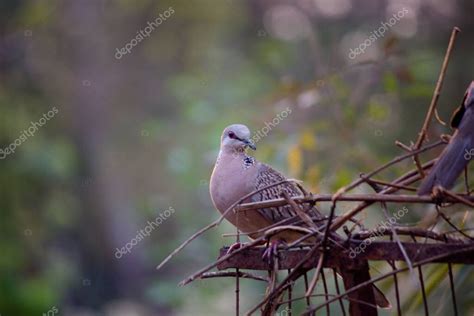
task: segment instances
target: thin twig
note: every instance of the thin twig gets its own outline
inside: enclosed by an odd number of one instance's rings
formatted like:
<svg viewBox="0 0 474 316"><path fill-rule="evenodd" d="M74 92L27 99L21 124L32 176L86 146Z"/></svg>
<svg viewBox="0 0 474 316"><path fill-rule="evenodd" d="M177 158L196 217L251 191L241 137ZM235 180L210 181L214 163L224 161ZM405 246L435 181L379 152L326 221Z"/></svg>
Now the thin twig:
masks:
<svg viewBox="0 0 474 316"><path fill-rule="evenodd" d="M471 206L469 203L474 203L474 197L456 194L456 195L451 194L449 197L445 197L440 199L436 197L412 195L400 195L386 194L394 192L387 188L380 192L382 193L372 194L346 194L340 197L338 201L355 202L382 202L405 203L420 203L425 204L430 203L434 204L445 203L462 203ZM255 202L242 204L238 207L238 212L256 210L263 208L275 207L287 205L289 203L284 199L277 199L267 200L259 202ZM324 202L332 202L333 195L329 194L315 194L308 197L297 196L290 199L299 204L311 201ZM394 189L400 189L395 186L390 186Z"/></svg>
<svg viewBox="0 0 474 316"><path fill-rule="evenodd" d="M417 189L413 187L400 185L384 181L372 179L368 180L376 184L392 187L404 190L416 192L417 190Z"/></svg>
<svg viewBox="0 0 474 316"><path fill-rule="evenodd" d="M417 268L419 273L419 279L422 295L424 308L425 312L425 316L429 316L428 301L427 303L426 290L424 284L424 282L422 270L422 266L418 266Z"/></svg>
<svg viewBox="0 0 474 316"><path fill-rule="evenodd" d="M328 304L329 304L354 292L370 284L373 284L388 277L408 270L407 266L406 268L400 268L384 274L380 276L359 284L356 286L352 287L344 293L333 297L333 298L322 304L310 309L301 315L308 315L313 312L315 312ZM462 253L474 250L474 246L468 247L454 251L449 253L445 253L422 260L413 264L413 267L416 267L424 265L434 261L436 261L452 255L456 255Z"/></svg>
<svg viewBox="0 0 474 316"><path fill-rule="evenodd" d="M265 233L268 229L285 225L290 223L297 226L302 224L303 222L302 220L298 220L296 215L285 219L266 227L256 230L248 232L242 233L244 232L240 232L240 235L251 235L256 234ZM319 218L311 217L311 219L315 222L319 222L324 221L327 219L325 218ZM234 237L237 235L234 233L226 233L221 235L223 236L221 237ZM254 210L258 209L259 208L255 208Z"/></svg>
<svg viewBox="0 0 474 316"><path fill-rule="evenodd" d="M402 244L398 235L396 231L393 227L393 225L390 225L390 229L392 233L393 238L397 244L403 256L404 257L409 269L413 276L414 271L413 268L412 263L405 249ZM389 217L387 209L385 203L381 203L384 214L387 220L389 221Z"/></svg>
<svg viewBox="0 0 474 316"><path fill-rule="evenodd" d="M375 202L371 202L365 201L355 207L344 214L338 217L333 224L331 228L332 230L336 230L342 226L346 222L351 218L367 207ZM404 185L408 185L420 179L420 176L416 170L411 171L395 180L391 183L403 184ZM392 188L387 188L381 191L379 194L386 194L395 192L399 189L390 187ZM433 165L436 159L433 160L424 164L422 168L427 168Z"/></svg>
<svg viewBox="0 0 474 316"><path fill-rule="evenodd" d="M444 126L448 125L446 123L446 122L443 121L440 117L437 109L435 107L435 117L440 124Z"/></svg>
<svg viewBox="0 0 474 316"><path fill-rule="evenodd" d="M444 59L438 79L432 98L427 114L424 121L422 129L417 140L415 144L414 149L419 149L422 144L426 138L427 132L439 98L441 89L443 84L447 68L456 37L460 30L458 27L454 27L452 31L448 46L446 52Z"/></svg>
<svg viewBox="0 0 474 316"><path fill-rule="evenodd" d="M305 233L312 232L304 227L292 226L279 226L281 227L276 227L269 230L263 235L253 241L246 244L232 252L222 257L213 263L208 265L205 267L199 270L192 275L180 282L179 285L182 286L186 285L198 278L204 273L215 267L221 263L227 260L238 253L244 250L259 244L263 241L280 232L286 230L293 230Z"/></svg>
<svg viewBox="0 0 474 316"><path fill-rule="evenodd" d="M471 240L474 240L474 237L472 237L464 232L465 231L460 230L457 226L453 224L449 218L437 207L436 209L438 213L448 224L450 226L459 233L464 236Z"/></svg>
<svg viewBox="0 0 474 316"><path fill-rule="evenodd" d="M346 192L354 188L360 184L363 183L366 178L369 178L382 171L395 164L413 156L417 154L422 153L426 151L436 147L444 143L443 141L439 141L428 145L425 147L414 150L407 154L396 157L390 161L371 172L367 174L364 178L360 178L347 186L342 188L337 191L337 193L342 191L342 193Z"/></svg>
<svg viewBox="0 0 474 316"><path fill-rule="evenodd" d="M201 229L194 234L186 240L177 248L172 252L157 266L157 270L161 269L164 265L183 249L192 241L201 235L205 232L214 227L219 225L222 222L226 215L234 209L234 207L246 199L264 190L285 183L292 181L284 180L286 181L281 181L264 187L254 191L244 196L240 199L234 203L215 221Z"/></svg>
<svg viewBox="0 0 474 316"><path fill-rule="evenodd" d="M226 261L227 260L238 253L253 246L262 242L266 237L267 236L262 236L246 244L232 252L222 257L213 263L208 265L205 267L199 270L192 275L180 282L179 285L182 286L186 285L198 278L202 275L218 265L222 262Z"/></svg>
<svg viewBox="0 0 474 316"><path fill-rule="evenodd" d="M412 150L412 148L408 146L397 140L395 141L395 145L399 147L408 152L411 152Z"/></svg>
<svg viewBox="0 0 474 316"><path fill-rule="evenodd" d="M327 284L325 275L324 273L324 269L322 269L320 275L321 273L321 278L323 282L323 286L325 294L325 299L327 302L327 300L329 296ZM328 304L327 307L327 313L326 311L327 316L330 316L330 309Z"/></svg>
<svg viewBox="0 0 474 316"><path fill-rule="evenodd" d="M454 315L457 316L458 314L457 304L456 299L456 295L455 290L453 273L452 268L452 264L450 263L448 263L448 269L449 281L451 290L453 306L454 311Z"/></svg>
<svg viewBox="0 0 474 316"><path fill-rule="evenodd" d="M265 299L260 302L249 311L245 315L250 315L260 308L260 307L264 305L269 298L279 295L281 291L283 291L285 284L294 280L296 276L300 273L304 273L307 271L300 271L303 265L317 253L319 249L320 243L316 243L318 244L313 245L311 249L305 256L293 269L291 273L287 275L287 276L273 292Z"/></svg>
<svg viewBox="0 0 474 316"><path fill-rule="evenodd" d="M291 283L289 283L288 290L288 303L287 301L288 307L288 316L292 316L292 296L293 284ZM288 269L288 273L291 273L291 269Z"/></svg>
<svg viewBox="0 0 474 316"><path fill-rule="evenodd" d="M200 278L203 279L217 278L228 277L236 277L238 273L231 271L218 271L214 272L209 272L202 274ZM239 271L238 276L241 278L251 279L259 281L268 282L268 279L260 276L255 275L250 273L244 272Z"/></svg>
<svg viewBox="0 0 474 316"><path fill-rule="evenodd" d="M340 290L338 280L338 276L337 272L335 268L333 268L333 274L335 285L337 295L340 295ZM346 316L346 314L344 306L342 299L339 299L339 302L343 316Z"/></svg>
<svg viewBox="0 0 474 316"><path fill-rule="evenodd" d="M395 288L395 293L397 305L397 315L399 316L403 315L401 313L400 300L400 296L399 289L397 273L393 275ZM389 260L388 262L389 264L392 268L392 270L396 270L396 266L395 261L390 262Z"/></svg>
<svg viewBox="0 0 474 316"><path fill-rule="evenodd" d="M462 196L450 191L443 188L438 188L438 189L441 193L446 195L459 202L471 207L474 207L474 203L468 199L470 197L468 196Z"/></svg>
<svg viewBox="0 0 474 316"><path fill-rule="evenodd" d="M456 37L457 33L461 30L455 26L452 31L451 35L444 59L438 79L432 98L422 129L416 142L413 149L416 150L420 148L426 138L427 132L433 115L436 111L436 107L440 94L441 89L443 84L447 68ZM417 153L414 158L417 168L422 178L425 176Z"/></svg>
<svg viewBox="0 0 474 316"><path fill-rule="evenodd" d="M283 195L285 200L293 209L298 216L310 227L314 229L317 229L317 227L313 221L312 221L311 217L302 210L299 205L294 202L286 191L285 191L281 194Z"/></svg>
<svg viewBox="0 0 474 316"><path fill-rule="evenodd" d="M456 238L451 238L444 235L446 234L438 234L434 232L415 227L406 227L396 226L392 228L399 234L402 235L412 235L418 237L423 237L431 239L441 241L445 241L447 237L447 242L459 243L463 241ZM388 230L382 231L378 229L373 229L375 230L365 231L359 232L352 235L353 239L365 239L373 237L375 235L385 235L390 236L394 233Z"/></svg>
<svg viewBox="0 0 474 316"><path fill-rule="evenodd" d="M343 297L338 299L341 300L343 299L348 301L357 303L372 307L377 308L378 306L369 303L364 301L348 297ZM335 297L338 295L334 294L314 294L310 296L313 297ZM307 298L306 296L302 296L291 299L293 302ZM288 303L288 299L287 301L282 301L281 304ZM345 315L345 309L343 315Z"/></svg>
<svg viewBox="0 0 474 316"><path fill-rule="evenodd" d="M310 283L309 286L309 287L305 294L307 297L311 296L313 292L319 278L319 275L321 271L323 265L324 259L324 251L320 256L318 262L313 278Z"/></svg>

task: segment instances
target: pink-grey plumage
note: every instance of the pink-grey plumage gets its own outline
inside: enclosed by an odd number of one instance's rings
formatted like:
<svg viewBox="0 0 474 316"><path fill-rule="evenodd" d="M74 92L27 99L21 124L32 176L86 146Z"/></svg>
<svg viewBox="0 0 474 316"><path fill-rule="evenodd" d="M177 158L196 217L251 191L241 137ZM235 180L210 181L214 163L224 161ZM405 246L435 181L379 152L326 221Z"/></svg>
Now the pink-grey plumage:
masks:
<svg viewBox="0 0 474 316"><path fill-rule="evenodd" d="M220 151L210 180L210 194L215 207L222 213L247 194L272 184L286 180L283 175L269 166L247 155L245 151L246 147L254 147L249 129L245 125L236 124L226 127L222 134ZM290 205L240 213L228 212L225 218L245 233L254 232L280 221L296 215ZM273 199L281 198L283 192L287 192L289 196L300 196L304 193L293 182L287 182L276 186L265 189L244 200L244 202L255 202ZM294 232L285 232L276 236L287 242L294 240L301 235ZM260 234L249 234L253 238L257 238Z"/></svg>

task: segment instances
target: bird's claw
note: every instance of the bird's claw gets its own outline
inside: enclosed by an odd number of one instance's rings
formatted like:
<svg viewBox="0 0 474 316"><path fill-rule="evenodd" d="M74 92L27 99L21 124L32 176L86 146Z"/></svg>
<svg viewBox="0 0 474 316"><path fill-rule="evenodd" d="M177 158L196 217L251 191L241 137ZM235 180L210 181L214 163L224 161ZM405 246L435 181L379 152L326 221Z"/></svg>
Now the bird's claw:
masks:
<svg viewBox="0 0 474 316"><path fill-rule="evenodd" d="M273 259L278 257L278 247L281 245L287 244L284 241L280 240L273 240L271 241L270 241L265 250L262 256L262 260L263 259L271 265L273 263Z"/></svg>

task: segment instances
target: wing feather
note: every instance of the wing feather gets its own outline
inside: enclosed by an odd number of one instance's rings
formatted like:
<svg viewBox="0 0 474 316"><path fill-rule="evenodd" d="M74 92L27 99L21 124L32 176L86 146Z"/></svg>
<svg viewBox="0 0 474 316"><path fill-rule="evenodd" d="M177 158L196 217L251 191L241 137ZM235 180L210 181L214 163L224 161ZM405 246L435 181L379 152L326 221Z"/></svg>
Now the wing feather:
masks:
<svg viewBox="0 0 474 316"><path fill-rule="evenodd" d="M252 197L252 201L256 202L280 198L282 197L282 193L286 191L290 197L303 195L303 192L298 187L298 186L291 182L288 182L262 190L260 193L256 194ZM287 180L283 175L266 164L260 163L258 174L256 180L256 188L257 190L272 184ZM285 206L260 209L257 211L269 221L273 223L279 222L285 219L295 216L296 214L290 205L285 205Z"/></svg>

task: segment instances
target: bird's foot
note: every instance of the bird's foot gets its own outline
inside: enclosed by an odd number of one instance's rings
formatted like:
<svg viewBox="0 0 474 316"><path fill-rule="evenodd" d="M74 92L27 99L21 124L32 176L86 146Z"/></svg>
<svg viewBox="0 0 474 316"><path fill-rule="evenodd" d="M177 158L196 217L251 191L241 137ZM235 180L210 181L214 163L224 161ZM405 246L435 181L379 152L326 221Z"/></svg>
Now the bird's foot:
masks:
<svg viewBox="0 0 474 316"><path fill-rule="evenodd" d="M241 242L237 242L233 244L232 244L227 251L226 255L227 255L238 249L239 249L245 244L239 243Z"/></svg>
<svg viewBox="0 0 474 316"><path fill-rule="evenodd" d="M278 257L278 247L281 245L286 245L286 242L280 239L276 239L269 242L262 256L262 258L266 261L271 265L273 263L273 259Z"/></svg>

